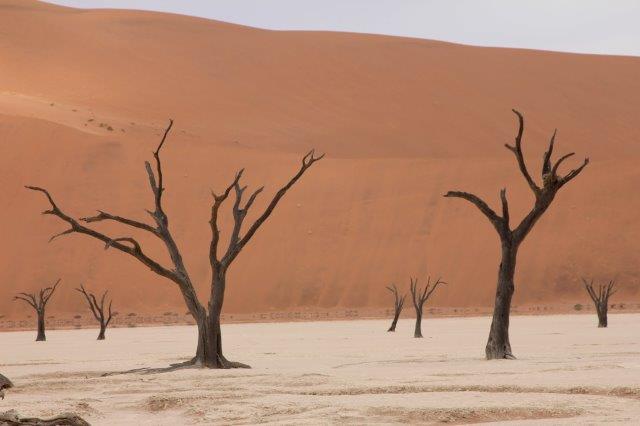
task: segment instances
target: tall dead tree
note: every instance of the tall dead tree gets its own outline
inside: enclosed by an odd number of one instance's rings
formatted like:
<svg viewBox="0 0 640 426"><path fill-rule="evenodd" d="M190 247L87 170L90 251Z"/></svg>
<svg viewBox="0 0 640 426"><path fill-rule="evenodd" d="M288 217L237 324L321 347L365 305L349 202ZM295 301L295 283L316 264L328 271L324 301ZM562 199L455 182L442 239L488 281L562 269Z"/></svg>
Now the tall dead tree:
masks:
<svg viewBox="0 0 640 426"><path fill-rule="evenodd" d="M105 300L108 290L105 290L99 302L93 293L88 293L82 284L80 288L76 288L76 291L80 292L84 297L94 317L100 323L100 331L97 340L105 340L105 335L106 329L113 318L112 309L112 300L109 301L108 307L108 311L105 311Z"/></svg>
<svg viewBox="0 0 640 426"><path fill-rule="evenodd" d="M500 190L500 196L502 207L502 216L495 212L487 203L477 196L467 192L451 191L443 196L461 198L472 203L487 217L498 233L501 243L501 262L499 268L493 317L486 349L486 359L514 359L510 344L508 331L511 302L514 291L514 278L518 248L535 224L547 210L553 201L558 191L566 184L579 175L589 161L587 157L579 168L572 170L565 175L559 175L558 171L563 162L575 154L571 153L562 156L553 164L551 160L556 134L555 130L552 136L547 150L544 154L541 172L542 186L538 185L531 176L527 168L521 147L524 128L524 119L520 112L513 110L518 119L519 126L514 145L505 144L506 148L514 154L520 171L535 197L535 201L531 210L513 230L510 225L509 208L505 189Z"/></svg>
<svg viewBox="0 0 640 426"><path fill-rule="evenodd" d="M193 359L178 366L195 365L210 368L228 368L249 367L244 364L229 361L223 356L220 317L224 299L227 271L238 255L272 213L281 199L314 163L322 159L324 155L316 156L313 150L303 156L300 168L287 183L278 190L265 208L243 234L243 224L248 212L263 188L258 188L244 201L245 186L239 185L244 170L238 171L233 180L220 194L212 193L211 217L209 222L212 236L209 251L209 259L212 272L209 301L206 306L200 302L178 246L169 228L169 220L162 203L165 190L160 156L160 152L173 125L171 119L157 148L154 152L155 170L149 162L144 162L154 200L154 210L147 210L155 225L98 210L98 215L76 219L63 212L45 188L29 186L27 188L44 194L52 207L43 214L56 216L70 226L67 230L55 235L51 239L74 233L83 234L103 242L106 248L112 248L132 256L157 274L168 279L177 285L188 309L198 325L198 339L196 353ZM92 223L103 221L111 221L147 232L156 237L165 245L173 266L168 268L147 255L137 240L132 237L111 237L79 222ZM220 207L233 191L235 199L232 208L234 223L227 248L220 257L218 248L220 241L220 233L218 221Z"/></svg>
<svg viewBox="0 0 640 426"><path fill-rule="evenodd" d="M611 281L607 284L599 284L597 292L594 288L593 279L589 282L583 278L583 281L585 288L595 305L598 318L598 328L606 328L608 325L608 320L607 316L608 312L608 302L610 297L618 291L614 289L615 285L615 281Z"/></svg>
<svg viewBox="0 0 640 426"><path fill-rule="evenodd" d="M417 288L418 279L411 278L410 291L411 289L412 299L416 314L416 320L414 334L414 338L422 338L421 325L424 304L429 298L434 291L435 291L439 284L446 284L438 278L432 285L431 281L431 277L428 277L427 285L423 289Z"/></svg>
<svg viewBox="0 0 640 426"><path fill-rule="evenodd" d="M390 285L385 288L394 294L394 317L391 325L387 332L394 332L400 315L403 308L404 302L407 294L400 296L397 288L395 284Z"/></svg>
<svg viewBox="0 0 640 426"><path fill-rule="evenodd" d="M14 297L14 300L20 300L25 302L31 306L36 311L37 317L37 336L36 341L46 341L45 326L45 312L47 304L53 295L57 287L61 280L59 278L54 285L40 290L38 294L32 293L20 293Z"/></svg>

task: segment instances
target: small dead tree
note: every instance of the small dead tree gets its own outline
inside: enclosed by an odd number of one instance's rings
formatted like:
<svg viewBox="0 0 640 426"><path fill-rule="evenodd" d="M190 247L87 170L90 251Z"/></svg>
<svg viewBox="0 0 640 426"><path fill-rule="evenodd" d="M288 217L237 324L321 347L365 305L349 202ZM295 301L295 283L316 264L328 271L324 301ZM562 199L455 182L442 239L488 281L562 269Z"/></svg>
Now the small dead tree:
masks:
<svg viewBox="0 0 640 426"><path fill-rule="evenodd" d="M52 287L48 287L40 290L38 295L31 293L20 293L14 297L14 300L20 300L25 302L31 306L36 311L37 317L37 336L36 341L46 341L45 328L45 312L47 304L53 295L57 287L61 280L59 278L56 283Z"/></svg>
<svg viewBox="0 0 640 426"><path fill-rule="evenodd" d="M305 173L312 165L324 157L323 155L316 156L314 149L303 156L299 169L288 182L277 191L265 208L243 234L244 220L263 187L258 188L247 199L243 200L246 187L240 185L243 169L237 172L234 179L221 194L212 193L211 217L209 222L212 236L208 253L212 274L208 304L204 305L200 302L178 246L169 228L169 219L163 207L164 184L160 153L173 124L171 119L159 144L153 154L155 161L155 171L149 162L144 162L154 202L154 210L147 210L155 225L98 210L98 215L77 219L73 218L60 209L49 192L42 187L26 186L31 190L43 193L51 206L43 214L55 216L69 225L69 229L53 236L50 240L73 233L86 235L103 242L106 248L113 248L133 257L157 274L175 283L181 292L187 308L197 323L198 335L196 354L193 359L181 364L173 364L174 368L193 365L211 368L250 368L245 364L229 361L223 356L220 320L226 285L226 275L232 263L272 213L280 201L288 191ZM147 255L137 240L131 237L112 237L82 224L102 221L111 221L147 232L156 237L164 244L172 262L172 267L167 267ZM218 250L220 244L219 209L232 192L235 198L232 209L234 223L230 236L227 248L221 257Z"/></svg>
<svg viewBox="0 0 640 426"><path fill-rule="evenodd" d="M396 326L403 307L406 296L406 293L400 297L398 290L395 284L390 285L385 288L394 294L394 317L391 325L387 332L395 332Z"/></svg>
<svg viewBox="0 0 640 426"><path fill-rule="evenodd" d="M79 288L74 289L84 295L84 297L94 317L100 323L100 331L97 340L105 340L105 335L106 329L111 321L113 316L112 311L112 300L109 301L107 313L105 310L105 300L108 290L103 293L99 303L98 302L94 294L86 291L82 284Z"/></svg>
<svg viewBox="0 0 640 426"><path fill-rule="evenodd" d="M538 186L528 171L521 146L524 127L524 118L520 112L513 110L518 119L519 126L514 145L505 144L506 148L514 154L520 171L535 197L535 201L531 210L514 229L511 228L508 203L505 189L500 190L500 196L502 207L502 215L498 214L484 201L479 197L469 192L451 191L443 196L460 198L472 203L487 217L496 230L500 238L502 258L499 268L493 316L488 340L485 351L487 359L514 359L510 344L508 331L511 302L515 287L514 282L517 254L520 245L536 223L547 210L555 198L558 191L565 185L579 175L589 161L587 157L579 168L572 170L563 176L558 174L559 169L563 162L576 153L570 153L562 156L552 164L551 160L556 134L555 130L550 140L549 146L543 157L543 163L541 171L542 186Z"/></svg>
<svg viewBox="0 0 640 426"><path fill-rule="evenodd" d="M418 279L410 278L411 283L410 287L413 303L416 313L416 320L414 334L414 338L422 338L421 325L424 304L429 298L434 291L435 291L439 284L447 284L439 278L432 284L431 281L431 277L428 277L427 285L423 289L417 288Z"/></svg>
<svg viewBox="0 0 640 426"><path fill-rule="evenodd" d="M597 292L594 288L593 280L589 281L583 278L582 280L584 284L585 288L593 302L594 302L598 318L598 328L606 328L608 325L608 320L607 316L608 312L608 302L610 297L618 291L614 289L615 285L615 281L611 280L608 284L599 284Z"/></svg>

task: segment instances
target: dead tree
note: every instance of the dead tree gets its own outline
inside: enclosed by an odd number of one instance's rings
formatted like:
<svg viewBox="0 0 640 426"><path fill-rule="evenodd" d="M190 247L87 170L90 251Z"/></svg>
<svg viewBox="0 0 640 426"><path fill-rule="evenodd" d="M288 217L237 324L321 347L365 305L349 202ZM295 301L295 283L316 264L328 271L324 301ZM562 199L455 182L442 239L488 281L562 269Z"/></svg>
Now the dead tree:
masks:
<svg viewBox="0 0 640 426"><path fill-rule="evenodd" d="M40 290L38 295L31 293L20 293L14 297L14 300L20 300L25 302L31 306L36 311L37 317L37 336L36 341L46 341L45 328L45 312L47 304L53 295L57 287L61 280L59 278L56 283L52 287L48 287Z"/></svg>
<svg viewBox="0 0 640 426"><path fill-rule="evenodd" d="M44 194L51 206L44 214L56 216L70 226L67 230L55 235L51 239L74 233L83 234L103 242L106 248L113 248L133 257L159 275L170 280L178 286L189 312L194 318L198 327L198 337L196 355L191 360L174 367L194 365L210 368L225 368L248 367L244 364L229 361L223 356L220 317L224 299L227 271L240 252L249 242L261 226L270 216L280 201L288 191L314 163L322 159L324 155L316 156L313 150L303 156L299 169L288 182L277 191L266 207L243 234L243 224L248 212L263 188L258 188L244 201L245 186L239 185L244 170L237 171L234 179L220 194L212 193L211 217L209 222L212 236L208 253L212 274L208 305L203 305L198 298L189 273L185 265L179 248L170 230L168 217L163 208L163 195L165 190L160 155L160 151L173 125L171 119L157 148L153 154L155 161L155 171L149 162L144 162L154 201L154 209L147 211L153 220L154 225L99 210L97 215L78 219L73 218L61 210L47 190L39 187L28 186L27 188ZM112 237L80 223L93 223L102 221L111 221L147 232L156 237L165 245L172 262L172 267L167 267L147 255L137 240L131 237ZM218 221L220 207L233 191L235 198L232 209L234 222L227 248L221 257L219 253L220 233Z"/></svg>
<svg viewBox="0 0 640 426"><path fill-rule="evenodd" d="M395 284L391 284L393 285L385 287L394 294L394 317L391 325L387 332L395 332L396 326L403 307L406 296L406 293L400 297L398 290Z"/></svg>
<svg viewBox="0 0 640 426"><path fill-rule="evenodd" d="M505 144L506 148L514 154L520 171L535 197L535 201L531 210L513 230L510 225L509 208L505 189L500 190L500 196L502 207L502 216L495 212L487 203L477 196L467 192L451 191L443 196L461 198L472 203L488 218L500 237L502 258L499 268L493 317L486 349L486 359L515 359L511 349L508 332L511 301L514 291L514 278L518 248L535 224L547 210L553 201L558 191L566 184L579 175L589 161L587 157L579 168L572 170L565 175L559 175L558 171L563 162L575 154L570 153L560 157L554 164L551 160L556 134L555 130L550 140L549 146L543 157L543 162L541 171L542 187L538 185L531 176L526 165L521 146L524 127L524 119L520 112L513 110L518 119L519 126L514 145Z"/></svg>
<svg viewBox="0 0 640 426"><path fill-rule="evenodd" d="M76 288L76 291L80 292L85 298L94 317L100 323L100 331L97 340L105 340L105 335L106 329L111 321L113 316L112 311L112 300L109 301L108 308L108 312L105 312L105 299L108 291L106 289L102 296L99 303L93 293L88 293L81 284L80 288Z"/></svg>
<svg viewBox="0 0 640 426"><path fill-rule="evenodd" d="M414 307L416 312L416 320L414 334L414 338L422 338L421 325L424 304L429 298L434 291L435 291L439 284L446 284L438 278L435 283L431 284L431 277L428 277L428 281L424 289L420 289L417 287L418 279L411 278L410 288Z"/></svg>
<svg viewBox="0 0 640 426"><path fill-rule="evenodd" d="M594 288L593 279L589 282L583 278L583 281L585 288L595 305L598 318L598 328L606 328L608 325L608 320L607 316L608 312L608 302L610 297L618 291L614 289L615 285L615 281L609 281L607 285L599 284L597 293Z"/></svg>

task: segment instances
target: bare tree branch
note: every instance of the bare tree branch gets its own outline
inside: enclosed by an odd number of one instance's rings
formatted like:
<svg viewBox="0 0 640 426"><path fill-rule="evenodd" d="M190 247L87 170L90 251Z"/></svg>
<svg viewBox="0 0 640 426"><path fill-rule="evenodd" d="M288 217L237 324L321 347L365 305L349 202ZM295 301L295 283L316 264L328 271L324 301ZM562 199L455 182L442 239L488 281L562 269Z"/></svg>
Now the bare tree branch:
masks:
<svg viewBox="0 0 640 426"><path fill-rule="evenodd" d="M505 145L509 150L513 152L516 157L520 170L522 174L525 178L531 189L537 197L539 195L540 189L532 178L527 169L524 157L521 146L522 139L524 128L524 119L521 113L517 110L513 109L514 114L516 114L519 123L519 127L517 135L515 139L515 145L513 146L506 144Z"/></svg>
<svg viewBox="0 0 640 426"><path fill-rule="evenodd" d="M278 203L287 192L302 176L314 163L322 159L324 154L315 157L315 151L313 149L302 158L302 164L298 172L282 187L278 190L264 211L249 228L244 236L240 237L236 244L230 248L222 259L222 263L227 266L230 265L242 249L251 239L256 232L272 213ZM248 203L249 207L253 204L253 199L263 190L260 187L252 196ZM241 220L244 220L244 215ZM246 215L246 210L244 214Z"/></svg>
<svg viewBox="0 0 640 426"><path fill-rule="evenodd" d="M47 190L39 187L27 186L26 188L45 194L51 205L51 210L45 211L44 214L50 214L56 216L70 225L71 229L58 235L65 235L73 232L87 235L104 242L107 247L112 247L137 259L152 270L160 275L170 279L175 282L181 282L174 272L166 268L143 253L137 242L130 247L119 242L123 239L109 237L104 234L82 225L77 221L60 210ZM124 240L127 241L134 243L129 240Z"/></svg>
<svg viewBox="0 0 640 426"><path fill-rule="evenodd" d="M106 212L99 210L97 215L89 217L80 218L81 221L88 223L98 222L108 220L115 221L126 225L145 230L157 236L159 236L157 229L150 225L134 220L115 215L110 214Z"/></svg>
<svg viewBox="0 0 640 426"><path fill-rule="evenodd" d="M542 177L544 178L551 170L551 165L550 161L554 146L555 140L557 133L557 129L554 129L554 132L550 140L549 146L543 157Z"/></svg>
<svg viewBox="0 0 640 426"><path fill-rule="evenodd" d="M496 229L501 229L503 224L503 218L501 217L490 208L487 203L477 196L471 193L459 191L449 191L443 197L451 197L460 198L468 201L475 205L489 220L493 224Z"/></svg>

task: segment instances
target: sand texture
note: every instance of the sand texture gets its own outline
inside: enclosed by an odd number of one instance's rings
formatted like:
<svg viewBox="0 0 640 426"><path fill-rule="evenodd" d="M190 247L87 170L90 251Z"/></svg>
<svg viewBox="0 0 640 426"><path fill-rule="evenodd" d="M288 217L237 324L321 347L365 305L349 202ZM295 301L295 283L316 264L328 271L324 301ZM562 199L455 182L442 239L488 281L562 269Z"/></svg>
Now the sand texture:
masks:
<svg viewBox="0 0 640 426"><path fill-rule="evenodd" d="M109 329L106 342L94 341L97 330L50 331L46 344L33 342L34 332L0 333L2 356L0 371L12 379L16 386L0 404L0 412L13 408L23 415L49 416L68 410L82 415L94 425L132 424L151 425L202 424L415 424L496 422L500 424L633 424L640 415L638 314L611 314L609 329L597 329L595 315L517 316L512 319L512 344L518 361L484 361L483 350L489 323L489 317L437 319L426 318L423 322L424 339L413 339L411 318L399 321L397 333L386 333L387 320L227 325L223 330L227 357L252 364L251 370L187 370L158 374L132 374L101 377L101 373L145 367L162 367L191 356L196 332L191 326Z"/></svg>

